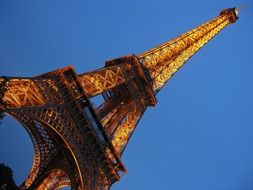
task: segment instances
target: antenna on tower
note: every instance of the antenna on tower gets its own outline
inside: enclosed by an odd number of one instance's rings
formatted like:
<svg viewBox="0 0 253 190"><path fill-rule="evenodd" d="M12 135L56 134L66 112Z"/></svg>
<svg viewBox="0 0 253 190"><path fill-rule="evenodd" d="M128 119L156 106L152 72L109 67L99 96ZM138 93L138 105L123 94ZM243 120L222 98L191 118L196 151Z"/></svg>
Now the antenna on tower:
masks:
<svg viewBox="0 0 253 190"><path fill-rule="evenodd" d="M236 15L238 16L239 12L243 9L247 8L248 6L245 4L241 4L240 6L235 8Z"/></svg>
<svg viewBox="0 0 253 190"><path fill-rule="evenodd" d="M249 6L245 4L241 4L237 9L239 9L240 12L243 8L244 9L248 7Z"/></svg>

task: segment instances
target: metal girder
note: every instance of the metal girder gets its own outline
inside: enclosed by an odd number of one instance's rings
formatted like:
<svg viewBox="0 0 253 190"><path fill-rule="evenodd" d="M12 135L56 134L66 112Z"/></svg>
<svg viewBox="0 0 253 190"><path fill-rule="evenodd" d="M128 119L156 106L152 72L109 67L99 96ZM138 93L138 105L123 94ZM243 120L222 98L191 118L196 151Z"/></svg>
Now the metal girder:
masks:
<svg viewBox="0 0 253 190"><path fill-rule="evenodd" d="M93 121L91 121L90 115L87 115L91 106L80 89L79 82L72 71L63 69L63 74L58 73L54 80L53 84L54 88L43 86L44 82L49 80L45 76L32 79L34 86L39 87L41 96L46 100L45 104L40 105L35 102L27 101L23 101L19 104L14 103L10 104L10 101L4 105L4 111L16 118L23 123L29 134L33 142L35 152L33 166L29 176L20 188L31 189L36 189L47 180L53 178L44 174L54 169L60 169L67 173L73 189L84 189L90 190L94 188L99 189L108 189L111 184L119 178L117 172L122 169L122 165L116 159L105 139L101 135L95 134L96 127ZM57 161L58 154L66 152L67 149L69 152L68 157L72 159L62 157L63 161ZM58 184L64 183L60 181L51 184L47 189L55 189ZM104 182L104 187L97 183L97 177ZM29 94L30 88L26 88L20 92ZM3 94L5 98L10 91L7 90ZM54 180L61 180L60 176L55 176ZM58 101L52 102L56 96ZM10 79L13 81L19 81L21 80ZM102 142L97 143L98 139ZM57 163L61 163L60 167ZM86 111L83 110L87 107ZM29 104L34 104L33 106Z"/></svg>
<svg viewBox="0 0 253 190"><path fill-rule="evenodd" d="M179 68L202 47L227 25L235 22L235 9L230 9L225 12L221 12L220 16L219 16L214 19L203 24L198 27L183 34L174 39L167 42L157 47L138 55L139 59L148 69L152 79L153 90L156 91L160 90L164 85Z"/></svg>
<svg viewBox="0 0 253 190"><path fill-rule="evenodd" d="M43 105L44 103L44 99L40 91L36 85L35 84L33 80L29 79L12 79L0 78L0 84L2 82L3 84L4 80L7 80L4 87L6 88L4 93L2 99L3 102L10 107L33 106L38 105Z"/></svg>
<svg viewBox="0 0 253 190"><path fill-rule="evenodd" d="M91 97L95 96L105 91L113 88L125 82L125 78L120 64L115 66L107 67L91 72L82 74L78 76L80 82L85 92Z"/></svg>
<svg viewBox="0 0 253 190"><path fill-rule="evenodd" d="M5 112L11 115L22 123L31 137L34 147L34 162L30 173L19 189L57 189L67 185L76 190L107 190L114 182L119 180L122 173L126 172L120 158L147 106L154 106L156 102L155 95L181 66L203 46L225 27L238 19L237 10L233 8L224 10L214 19L156 48L152 49L137 56L127 56L109 61L104 68L79 75L78 76L70 66L32 78L16 78L0 77L0 113ZM99 94L104 94L106 98L104 103L95 110L89 99Z"/></svg>
<svg viewBox="0 0 253 190"><path fill-rule="evenodd" d="M37 189L38 190L44 190L59 189L63 187L69 186L71 185L71 181L69 180L68 176L63 170L57 169L56 170L52 170L40 184Z"/></svg>
<svg viewBox="0 0 253 190"><path fill-rule="evenodd" d="M30 173L20 188L21 189L37 189L40 184L46 178L45 173L46 174L53 169L59 169L63 170L67 172L69 177L68 180L75 181L79 179L79 176L75 162L72 156L63 140L52 129L57 130L61 125L60 121L52 111L52 109L40 108L19 108L15 109L7 110L7 112L20 121L28 132L32 140L34 148L34 156L33 165ZM55 185L59 184L57 182ZM53 121L55 118L55 122ZM58 182L61 183L61 181Z"/></svg>
<svg viewBox="0 0 253 190"><path fill-rule="evenodd" d="M114 133L112 138L112 142L118 154L122 154L122 153L137 125L137 124L143 113L144 112L140 112L136 105L132 105L129 109L129 110L123 119L121 119L119 124L115 132Z"/></svg>

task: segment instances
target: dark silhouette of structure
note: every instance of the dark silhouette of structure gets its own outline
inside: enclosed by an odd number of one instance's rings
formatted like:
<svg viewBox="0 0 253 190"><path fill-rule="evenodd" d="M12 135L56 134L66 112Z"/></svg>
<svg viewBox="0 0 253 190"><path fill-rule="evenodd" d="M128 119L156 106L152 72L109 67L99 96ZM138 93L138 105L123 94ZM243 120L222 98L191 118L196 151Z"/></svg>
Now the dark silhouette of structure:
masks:
<svg viewBox="0 0 253 190"><path fill-rule="evenodd" d="M17 188L17 187L13 179L13 172L11 168L2 163L0 163L0 190L16 190Z"/></svg>
<svg viewBox="0 0 253 190"><path fill-rule="evenodd" d="M155 48L138 55L131 55L105 62L105 67L93 71L77 75L71 66L33 77L19 78L4 77L0 78L0 85L1 99L0 110L20 121L29 134L33 142L35 152L33 165L30 174L19 189L55 189L69 185L72 189L93 190L100 190L109 189L113 183L119 180L121 175L127 171L121 161L121 156L147 106L155 106L157 102L156 95L180 67L203 46L224 28L238 19L237 8L222 10L219 16L184 34ZM97 108L91 104L90 98L101 95L105 101Z"/></svg>

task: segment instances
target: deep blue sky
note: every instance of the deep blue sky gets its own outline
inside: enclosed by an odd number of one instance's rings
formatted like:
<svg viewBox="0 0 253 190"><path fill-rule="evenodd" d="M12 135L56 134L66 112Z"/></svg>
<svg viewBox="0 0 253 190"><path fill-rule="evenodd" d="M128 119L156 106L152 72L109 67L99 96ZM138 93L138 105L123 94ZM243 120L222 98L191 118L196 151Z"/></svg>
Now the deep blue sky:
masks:
<svg viewBox="0 0 253 190"><path fill-rule="evenodd" d="M123 1L115 0L76 0L72 1L68 0L24 0L20 1L0 0L0 75L13 76L33 76L72 64L78 73L86 72L104 66L104 61L133 53L138 54L193 28L218 15L221 9L245 4L249 6L240 13L240 18L237 23L226 28L199 52L174 76L163 90L158 95L158 106L147 110L129 144L122 159L128 171L121 181L113 186L112 190L129 189L150 190L154 189L165 190L253 190L253 184L253 84L253 64L252 60L253 32L253 0L193 0L189 1L177 0L127 0ZM4 162L14 168L14 176L17 183L21 183L25 178L31 167L33 156L33 149L30 139L23 128L11 118L6 117L0 127L0 162Z"/></svg>

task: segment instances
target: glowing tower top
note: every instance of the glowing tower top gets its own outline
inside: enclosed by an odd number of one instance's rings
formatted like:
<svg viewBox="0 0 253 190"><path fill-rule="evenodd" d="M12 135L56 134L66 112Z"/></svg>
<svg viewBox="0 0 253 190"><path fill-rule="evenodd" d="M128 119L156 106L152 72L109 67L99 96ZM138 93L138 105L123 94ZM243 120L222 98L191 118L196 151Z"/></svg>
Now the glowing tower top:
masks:
<svg viewBox="0 0 253 190"><path fill-rule="evenodd" d="M120 180L121 174L126 171L121 160L121 156L147 106L155 106L157 102L156 95L168 81L184 63L219 32L228 25L235 22L238 18L238 9L231 8L221 11L219 16L186 33L159 46L138 55L132 55L123 57L106 62L105 67L97 70L78 75L71 66L33 77L22 78L16 77L0 77L0 112L9 114L21 122L29 134L34 144L34 161L30 174L19 189L57 189L64 186L71 186L71 189L80 190L107 190L114 182ZM91 104L90 99L100 95L104 98L101 105L97 107Z"/></svg>

